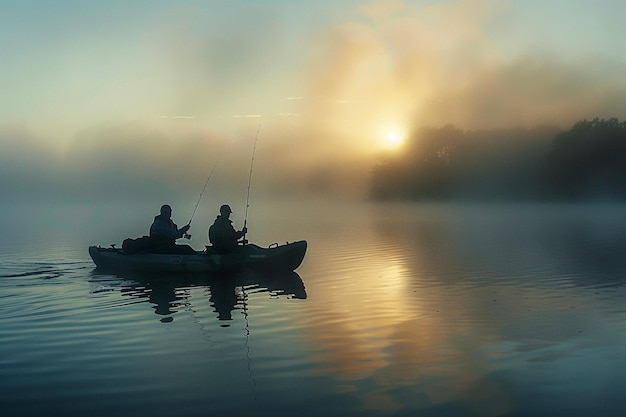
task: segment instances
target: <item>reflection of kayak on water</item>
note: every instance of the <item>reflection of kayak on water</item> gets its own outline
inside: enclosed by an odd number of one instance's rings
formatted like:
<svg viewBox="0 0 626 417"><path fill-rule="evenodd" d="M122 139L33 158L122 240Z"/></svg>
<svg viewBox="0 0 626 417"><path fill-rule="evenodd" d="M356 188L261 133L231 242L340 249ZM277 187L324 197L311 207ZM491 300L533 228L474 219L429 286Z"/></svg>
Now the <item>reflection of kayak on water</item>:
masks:
<svg viewBox="0 0 626 417"><path fill-rule="evenodd" d="M191 288L207 288L210 294L208 299L218 314L218 320L232 320L232 312L239 306L246 305L248 301L248 296L255 293L268 293L271 297L280 296L297 299L306 299L307 295L304 284L300 276L294 271L266 273L245 269L235 272L222 272L210 274L160 274L136 272L126 272L111 274L103 274L95 269L93 273L93 282L103 283L112 280L122 280L123 284L120 289L123 294L144 299L155 305L155 313L162 316L169 316L161 321L170 321L178 306L187 303L183 300L189 299Z"/></svg>
<svg viewBox="0 0 626 417"><path fill-rule="evenodd" d="M225 272L210 274L154 274L135 272L118 273L113 276L133 282L140 287L167 287L173 290L177 289L198 287L219 288L245 288L249 293L260 292L267 292L273 295L291 295L295 298L303 299L307 297L304 284L299 274L293 271L283 272L261 272L246 269L234 272Z"/></svg>
<svg viewBox="0 0 626 417"><path fill-rule="evenodd" d="M281 245L277 245L264 248L254 244L241 245L236 252L224 254L216 253L210 250L188 254L136 253L127 255L123 250L115 248L104 248L97 246L89 246L89 254L97 267L104 270L117 271L202 273L235 270L246 268L261 271L294 271L303 261L307 247L307 241L298 241Z"/></svg>

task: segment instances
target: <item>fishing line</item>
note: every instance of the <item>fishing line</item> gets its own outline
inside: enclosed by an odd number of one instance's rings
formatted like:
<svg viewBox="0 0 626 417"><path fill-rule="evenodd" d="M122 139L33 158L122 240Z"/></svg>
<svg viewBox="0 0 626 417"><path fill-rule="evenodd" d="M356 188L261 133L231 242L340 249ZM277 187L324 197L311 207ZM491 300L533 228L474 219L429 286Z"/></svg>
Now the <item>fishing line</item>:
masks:
<svg viewBox="0 0 626 417"><path fill-rule="evenodd" d="M248 209L250 206L249 202L250 196L251 183L253 170L253 166L255 158L256 145L258 140L262 119L261 117L258 124L254 142L253 147L251 160L249 174L247 190L247 194L245 211L244 224L244 230L246 230L248 213ZM244 245L246 242L246 233L244 233L243 239Z"/></svg>
<svg viewBox="0 0 626 417"><path fill-rule="evenodd" d="M218 164L220 159L218 158L215 162L205 182L202 190L199 196L197 203L196 203L190 219L187 225L190 226L199 205L202 199L205 192L207 186ZM192 236L188 234L187 234L184 236L188 239Z"/></svg>

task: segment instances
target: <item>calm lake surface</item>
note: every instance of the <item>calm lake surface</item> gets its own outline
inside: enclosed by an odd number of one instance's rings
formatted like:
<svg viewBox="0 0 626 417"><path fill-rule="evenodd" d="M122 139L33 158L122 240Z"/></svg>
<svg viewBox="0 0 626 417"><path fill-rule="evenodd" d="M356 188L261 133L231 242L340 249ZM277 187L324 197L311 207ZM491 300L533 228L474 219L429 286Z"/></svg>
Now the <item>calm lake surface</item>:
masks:
<svg viewBox="0 0 626 417"><path fill-rule="evenodd" d="M0 245L0 405L5 415L114 416L222 416L626 416L623 395L626 378L626 215L625 206L331 204L307 209L294 204L255 205L251 208L249 240L262 244L307 239L309 251L297 273L268 277L245 273L235 277L151 276L113 275L96 271L86 251L89 244L107 245L145 233L157 209L144 211L119 208L54 207L37 216L32 208L4 207ZM206 228L213 212L194 219L192 246L200 250L206 242ZM173 217L180 225L187 222L175 207ZM137 230L128 230L126 224L137 223Z"/></svg>

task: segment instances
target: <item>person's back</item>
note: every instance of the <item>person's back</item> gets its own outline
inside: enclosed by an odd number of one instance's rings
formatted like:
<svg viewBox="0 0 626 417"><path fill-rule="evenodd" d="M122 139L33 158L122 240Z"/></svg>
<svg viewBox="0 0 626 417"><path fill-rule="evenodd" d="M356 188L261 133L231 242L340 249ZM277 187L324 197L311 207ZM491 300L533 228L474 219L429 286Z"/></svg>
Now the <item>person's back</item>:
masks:
<svg viewBox="0 0 626 417"><path fill-rule="evenodd" d="M155 217L150 229L149 235L154 249L160 252L189 253L194 252L192 248L187 245L176 245L176 240L182 237L189 230L189 225L184 226L179 230L177 226L171 219L171 207L168 205L163 205L161 208L160 214Z"/></svg>
<svg viewBox="0 0 626 417"><path fill-rule="evenodd" d="M210 226L208 233L209 235L209 240L212 245L214 250L220 253L226 253L236 251L238 247L238 240L246 233L246 227L241 231L236 231L232 225L232 222L229 218L231 211L229 205L223 205L220 209L220 213L215 220L214 224Z"/></svg>
<svg viewBox="0 0 626 417"><path fill-rule="evenodd" d="M149 235L152 239L160 241L164 243L169 243L174 244L175 242L176 236L174 235L176 231L176 227L171 220L168 221L160 215L156 215L150 228Z"/></svg>
<svg viewBox="0 0 626 417"><path fill-rule="evenodd" d="M155 243L162 244L169 244L174 245L177 238L181 237L182 235L178 230L177 226L171 219L171 208L167 205L161 206L161 211L159 215L155 216L154 220L151 226L150 225L149 235Z"/></svg>

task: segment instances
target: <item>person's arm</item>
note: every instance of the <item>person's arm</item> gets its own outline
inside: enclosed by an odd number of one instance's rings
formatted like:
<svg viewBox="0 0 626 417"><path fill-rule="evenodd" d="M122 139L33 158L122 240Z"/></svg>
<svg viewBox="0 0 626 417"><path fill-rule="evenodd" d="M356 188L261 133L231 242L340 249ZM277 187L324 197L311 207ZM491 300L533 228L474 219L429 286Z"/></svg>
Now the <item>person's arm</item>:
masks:
<svg viewBox="0 0 626 417"><path fill-rule="evenodd" d="M184 236L190 228L190 226L189 224L182 227L183 228L178 229L178 232L180 232L180 234L179 238Z"/></svg>
<svg viewBox="0 0 626 417"><path fill-rule="evenodd" d="M242 238L247 232L247 227L245 227L240 231L235 232L236 239L238 240Z"/></svg>
<svg viewBox="0 0 626 417"><path fill-rule="evenodd" d="M154 225L153 231L153 235L158 237L159 236L174 239L178 239L182 237L189 228L189 224L180 229L173 229L168 226L165 222L161 221L157 221Z"/></svg>

